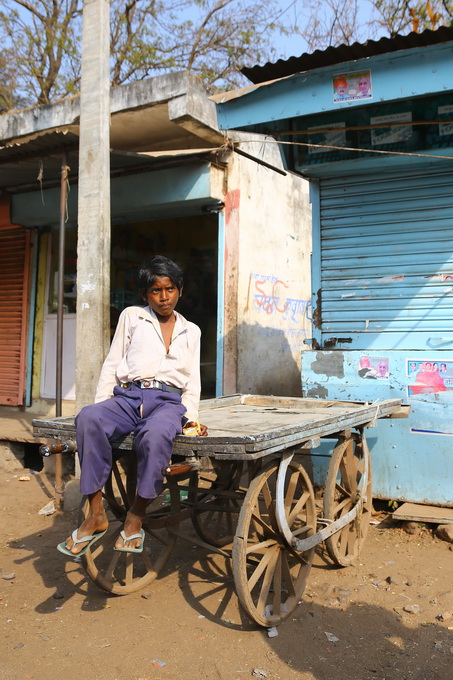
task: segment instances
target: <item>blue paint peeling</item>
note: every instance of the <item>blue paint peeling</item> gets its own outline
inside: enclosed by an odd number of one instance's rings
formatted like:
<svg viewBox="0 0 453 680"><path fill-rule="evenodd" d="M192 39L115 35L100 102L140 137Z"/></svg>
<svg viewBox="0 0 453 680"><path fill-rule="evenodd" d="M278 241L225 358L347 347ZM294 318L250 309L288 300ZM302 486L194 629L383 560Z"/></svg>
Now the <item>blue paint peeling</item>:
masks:
<svg viewBox="0 0 453 680"><path fill-rule="evenodd" d="M453 419L450 414L453 404L453 390L408 398L408 385L414 382L414 378L408 375L408 361L421 362L429 359L426 351L411 351L407 353L393 350L344 351L344 378L312 372L312 365L323 352L310 350L302 353L302 381L303 395L325 398L321 389L328 390L328 399L355 401L372 401L390 398L403 398L411 407L409 418L378 421L376 428L370 429L367 438L371 450L373 469L373 493L375 497L438 505L453 506ZM366 379L359 376L360 359L366 354L371 357L388 357L389 379ZM445 362L453 362L453 351L443 351L429 356ZM333 442L323 442L321 450L325 453L332 449ZM324 363L328 363L336 352L325 352ZM323 472L320 467L314 477L320 482ZM317 464L314 458L315 472Z"/></svg>

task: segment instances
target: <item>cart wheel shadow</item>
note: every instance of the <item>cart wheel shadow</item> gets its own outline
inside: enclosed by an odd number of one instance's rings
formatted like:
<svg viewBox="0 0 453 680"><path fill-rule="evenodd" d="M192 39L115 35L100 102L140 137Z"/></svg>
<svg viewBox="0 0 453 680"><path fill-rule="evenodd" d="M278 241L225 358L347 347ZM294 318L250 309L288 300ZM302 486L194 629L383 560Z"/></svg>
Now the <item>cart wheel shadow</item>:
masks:
<svg viewBox="0 0 453 680"><path fill-rule="evenodd" d="M262 668L272 677L273 661L284 661L292 673L303 673L303 678L309 680L374 680L378 678L415 678L419 680L449 680L451 676L451 632L434 624L423 622L416 624L410 614L405 616L401 611L359 601L353 602L344 607L334 608L317 603L304 601L278 629L278 636L268 640L266 630L263 634L269 646Z"/></svg>
<svg viewBox="0 0 453 680"><path fill-rule="evenodd" d="M241 631L249 631L264 630L250 619L241 609L235 586L231 558L201 550L193 552L193 560L188 561L179 571L178 579L181 592L190 606L197 612L200 617L204 617L217 624ZM342 568L332 564L323 544L316 547L316 557L312 570L328 570L334 572ZM231 550L231 546L227 546L226 550Z"/></svg>
<svg viewBox="0 0 453 680"><path fill-rule="evenodd" d="M451 633L448 629L404 613L402 606L386 608L350 594L348 601L332 602L331 584L337 582L336 574L344 569L332 562L323 544L317 547L313 565L306 589L299 605L278 628L278 636L268 638L268 631L250 620L241 609L235 589L230 559L213 553L197 550L187 557L179 572L179 581L181 592L188 603L197 613L216 624L246 633L260 632L268 648L260 667L272 678L274 670L273 661L284 661L291 673L300 673L308 680L374 680L378 678L415 678L419 680L451 680ZM316 571L327 586L325 590L316 586L317 597L310 599L313 589L309 582L313 577L316 583ZM332 572L332 578L326 582L326 572Z"/></svg>
<svg viewBox="0 0 453 680"><path fill-rule="evenodd" d="M56 546L70 534L76 524L76 513L70 515L56 514L52 525L41 531L22 536L8 543L8 548L18 551L18 556L13 559L13 563L17 566L18 572L22 565L31 562L48 594L46 598L35 605L35 611L40 614L51 614L59 611L75 596L83 596L82 608L86 611L98 611L104 608L111 596L97 587L86 575L79 558L67 558L56 550Z"/></svg>
<svg viewBox="0 0 453 680"><path fill-rule="evenodd" d="M179 584L181 592L188 603L199 615L219 625L238 630L257 630L256 624L251 622L240 607L236 592L232 570L231 559L217 554L204 551L202 554L198 553L195 560L185 569L179 571Z"/></svg>

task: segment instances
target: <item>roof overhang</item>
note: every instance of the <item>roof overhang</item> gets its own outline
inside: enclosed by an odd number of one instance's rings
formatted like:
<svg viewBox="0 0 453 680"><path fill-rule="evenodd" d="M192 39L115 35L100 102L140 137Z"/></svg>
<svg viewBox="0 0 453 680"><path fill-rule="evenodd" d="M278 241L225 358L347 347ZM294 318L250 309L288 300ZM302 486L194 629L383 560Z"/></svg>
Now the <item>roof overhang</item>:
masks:
<svg viewBox="0 0 453 680"><path fill-rule="evenodd" d="M390 102L452 91L453 85L451 74L451 56L453 41L426 46L422 48L401 50L390 54L380 54L360 60L354 60L298 73L279 79L270 81L211 97L217 106L219 127L224 130L252 130L263 133L269 133L278 121L362 106L372 103ZM360 101L335 102L333 96L333 78L343 73L353 73L366 69L371 71L374 97L366 102Z"/></svg>
<svg viewBox="0 0 453 680"><path fill-rule="evenodd" d="M188 73L174 73L111 89L110 95L111 111L110 143L111 147L110 164L112 176L142 171L155 167L184 162L184 158L210 153L221 146L225 135L218 130L215 104L208 98L208 94L200 82ZM62 157L70 169L70 178L78 177L78 164L80 104L78 96L48 106L0 115L0 193L14 193L55 185L60 182Z"/></svg>
<svg viewBox="0 0 453 680"><path fill-rule="evenodd" d="M274 63L269 62L261 66L257 65L249 68L245 67L240 71L253 83L263 83L268 81L282 78L297 73L328 66L339 65L343 63L365 59L381 54L388 54L403 50L423 47L453 40L453 27L443 26L435 30L426 30L420 33L412 32L406 35L396 35L392 37L383 37L377 40L367 40L363 43L344 44L337 46L330 46L323 50L316 49L311 53L304 53L298 57L293 56L286 60L280 59Z"/></svg>
<svg viewBox="0 0 453 680"><path fill-rule="evenodd" d="M77 182L79 166L79 136L65 128L45 134L36 135L21 144L16 143L0 149L0 194L14 194L43 189L52 188L60 184L63 164L68 167L68 178L71 183ZM201 159L222 164L224 155L221 147L191 149L175 149L164 151L135 152L116 150L110 150L110 176L114 177L194 163Z"/></svg>

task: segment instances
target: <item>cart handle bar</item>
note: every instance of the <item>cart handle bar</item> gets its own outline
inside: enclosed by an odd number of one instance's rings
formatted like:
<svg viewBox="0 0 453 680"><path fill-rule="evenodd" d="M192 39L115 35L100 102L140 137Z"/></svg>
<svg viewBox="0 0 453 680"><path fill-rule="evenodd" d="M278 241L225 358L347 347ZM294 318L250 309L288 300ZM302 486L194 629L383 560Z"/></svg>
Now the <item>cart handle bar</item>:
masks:
<svg viewBox="0 0 453 680"><path fill-rule="evenodd" d="M169 478L170 477L175 477L183 474L187 474L200 469L200 461L193 456L187 458L185 462L175 463L162 468L161 472L162 476Z"/></svg>
<svg viewBox="0 0 453 680"><path fill-rule="evenodd" d="M48 457L54 454L67 453L74 453L77 448L76 442L72 440L68 440L63 443L61 442L57 444L43 445L39 446L39 452L42 457Z"/></svg>

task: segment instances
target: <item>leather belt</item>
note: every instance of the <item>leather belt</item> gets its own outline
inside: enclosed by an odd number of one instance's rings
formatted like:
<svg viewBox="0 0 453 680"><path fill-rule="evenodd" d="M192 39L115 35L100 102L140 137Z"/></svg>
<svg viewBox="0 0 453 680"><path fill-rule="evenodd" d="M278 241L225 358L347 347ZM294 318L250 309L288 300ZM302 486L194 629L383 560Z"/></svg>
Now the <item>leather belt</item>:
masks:
<svg viewBox="0 0 453 680"><path fill-rule="evenodd" d="M175 387L169 385L164 382L159 381L154 379L142 379L140 380L133 381L135 385L136 385L142 389L151 389L160 390L166 392L175 393L182 396L182 389Z"/></svg>

